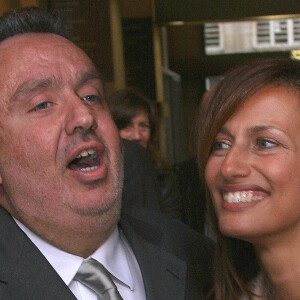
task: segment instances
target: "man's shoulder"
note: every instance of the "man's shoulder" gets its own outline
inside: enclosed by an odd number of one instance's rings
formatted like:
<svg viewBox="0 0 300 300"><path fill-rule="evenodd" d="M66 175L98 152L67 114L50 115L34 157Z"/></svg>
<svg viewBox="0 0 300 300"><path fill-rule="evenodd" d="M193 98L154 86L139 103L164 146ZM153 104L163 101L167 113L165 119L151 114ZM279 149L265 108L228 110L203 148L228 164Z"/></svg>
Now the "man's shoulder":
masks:
<svg viewBox="0 0 300 300"><path fill-rule="evenodd" d="M149 261L158 260L161 262L167 257L171 257L183 263L186 268L186 290L187 294L186 299L202 299L202 292L206 293L211 289L213 282L213 266L214 242L208 238L200 234L187 226L180 221L144 208L136 207L132 207L125 210L121 218L121 226L136 255L142 253L144 259Z"/></svg>
<svg viewBox="0 0 300 300"><path fill-rule="evenodd" d="M8 212L0 206L0 242L1 246L0 257L0 299L65 299L75 299L72 293L52 267L47 260L16 223Z"/></svg>
<svg viewBox="0 0 300 300"><path fill-rule="evenodd" d="M176 252L183 255L194 252L199 254L203 252L210 256L214 248L214 242L210 239L200 234L189 227L182 222L178 220L157 212L141 207L130 207L123 211L121 219L121 224L126 224L126 226L130 226L136 232L142 236L172 252Z"/></svg>

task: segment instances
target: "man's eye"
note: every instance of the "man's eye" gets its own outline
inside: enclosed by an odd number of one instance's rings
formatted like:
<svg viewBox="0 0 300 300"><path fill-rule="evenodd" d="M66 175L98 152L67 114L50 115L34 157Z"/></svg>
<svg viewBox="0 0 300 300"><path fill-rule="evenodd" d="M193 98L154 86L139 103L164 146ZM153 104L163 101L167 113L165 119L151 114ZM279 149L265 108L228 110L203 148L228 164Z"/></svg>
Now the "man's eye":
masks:
<svg viewBox="0 0 300 300"><path fill-rule="evenodd" d="M101 102L101 100L102 100L100 96L96 95L87 95L80 98L82 99L80 100L92 102L98 101Z"/></svg>
<svg viewBox="0 0 300 300"><path fill-rule="evenodd" d="M34 111L43 110L50 107L51 106L51 102L47 101L43 101L45 102L42 102L36 105L32 110Z"/></svg>

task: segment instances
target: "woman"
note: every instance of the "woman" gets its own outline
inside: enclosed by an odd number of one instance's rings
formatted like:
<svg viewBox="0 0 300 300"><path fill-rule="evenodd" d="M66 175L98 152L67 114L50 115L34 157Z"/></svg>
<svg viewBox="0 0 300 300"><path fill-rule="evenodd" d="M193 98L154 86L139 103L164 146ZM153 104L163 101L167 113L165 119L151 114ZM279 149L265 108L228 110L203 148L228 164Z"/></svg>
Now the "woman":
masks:
<svg viewBox="0 0 300 300"><path fill-rule="evenodd" d="M152 103L140 93L133 89L123 89L117 91L110 95L108 102L111 113L122 138L134 141L138 143L142 146L147 149L153 161L163 200L160 204L161 210L164 213L176 218L181 219L181 200L176 181L171 169L166 162L159 150L156 134L155 118Z"/></svg>
<svg viewBox="0 0 300 300"><path fill-rule="evenodd" d="M248 63L233 70L218 84L210 98L201 108L198 123L197 151L199 165L204 167L200 172L205 177L208 189L209 209L217 234L217 245L215 267L215 298L220 300L233 299L300 299L300 88L300 62L287 59L265 59Z"/></svg>

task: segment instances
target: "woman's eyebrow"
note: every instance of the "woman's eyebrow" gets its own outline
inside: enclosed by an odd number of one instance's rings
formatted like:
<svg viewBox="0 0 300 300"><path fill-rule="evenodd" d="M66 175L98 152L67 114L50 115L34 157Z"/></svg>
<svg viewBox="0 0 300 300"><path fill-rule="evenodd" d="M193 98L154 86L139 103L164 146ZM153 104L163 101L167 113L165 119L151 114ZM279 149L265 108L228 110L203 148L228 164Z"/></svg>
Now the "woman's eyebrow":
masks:
<svg viewBox="0 0 300 300"><path fill-rule="evenodd" d="M278 128L272 125L256 125L247 129L247 134L250 135L257 134L257 133L271 129L275 129L278 130Z"/></svg>
<svg viewBox="0 0 300 300"><path fill-rule="evenodd" d="M232 138L234 138L233 134L230 132L230 130L223 126L220 130L219 133L227 135L231 137Z"/></svg>
<svg viewBox="0 0 300 300"><path fill-rule="evenodd" d="M270 125L256 125L251 127L246 130L247 135L253 135L258 133L264 131L272 129L279 130L276 126ZM223 126L219 132L219 133L228 135L229 136L233 138L234 138L234 136L230 131L228 128L224 127Z"/></svg>

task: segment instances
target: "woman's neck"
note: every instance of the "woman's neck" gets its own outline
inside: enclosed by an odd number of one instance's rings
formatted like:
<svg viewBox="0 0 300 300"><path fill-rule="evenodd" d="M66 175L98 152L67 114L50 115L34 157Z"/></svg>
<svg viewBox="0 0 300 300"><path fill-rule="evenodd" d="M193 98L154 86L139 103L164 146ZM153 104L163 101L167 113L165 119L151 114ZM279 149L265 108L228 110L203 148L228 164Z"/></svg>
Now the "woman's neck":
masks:
<svg viewBox="0 0 300 300"><path fill-rule="evenodd" d="M289 239L289 234L285 234L280 237L272 238L268 238L258 246L256 246L256 252L261 261L262 266L267 275L275 295L277 295L279 299L291 299L300 300L300 236L299 238L292 235L293 239Z"/></svg>

